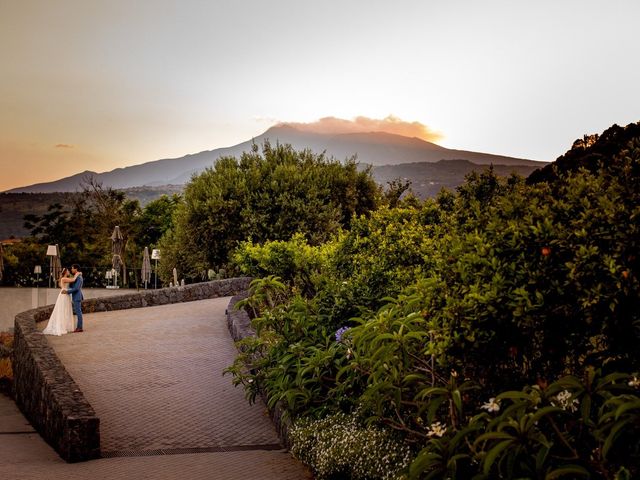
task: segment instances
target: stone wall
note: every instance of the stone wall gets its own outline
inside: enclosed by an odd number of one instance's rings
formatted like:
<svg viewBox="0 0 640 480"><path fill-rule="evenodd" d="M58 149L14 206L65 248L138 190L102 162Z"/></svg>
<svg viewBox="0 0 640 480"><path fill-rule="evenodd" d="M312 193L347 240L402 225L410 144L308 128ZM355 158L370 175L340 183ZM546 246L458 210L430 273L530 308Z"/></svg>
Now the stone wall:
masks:
<svg viewBox="0 0 640 480"><path fill-rule="evenodd" d="M247 297L247 293L245 293L232 297L226 311L228 328L232 337L236 342L251 336L255 336L255 331L251 325L251 321L246 311L235 307L237 303ZM290 448L291 444L289 434L289 430L291 426L291 422L285 414L285 408L281 403L277 403L273 408L269 408L269 413L282 443L286 448ZM267 404L267 399L264 391L261 391L262 400Z"/></svg>
<svg viewBox="0 0 640 480"><path fill-rule="evenodd" d="M15 401L34 427L49 444L68 462L74 462L98 458L100 454L99 420L90 404L86 400L76 383L72 379L43 335L36 326L36 322L48 319L54 307L48 306L18 314L15 320L13 359Z"/></svg>
<svg viewBox="0 0 640 480"><path fill-rule="evenodd" d="M53 309L51 305L18 314L15 318L13 361L15 400L22 412L41 435L67 462L76 462L100 458L100 421L78 386L68 373L47 340L36 326L38 322L48 320ZM138 293L84 300L82 306L84 313L119 310L193 301L234 295L247 290L251 279L244 277L163 289L143 291Z"/></svg>

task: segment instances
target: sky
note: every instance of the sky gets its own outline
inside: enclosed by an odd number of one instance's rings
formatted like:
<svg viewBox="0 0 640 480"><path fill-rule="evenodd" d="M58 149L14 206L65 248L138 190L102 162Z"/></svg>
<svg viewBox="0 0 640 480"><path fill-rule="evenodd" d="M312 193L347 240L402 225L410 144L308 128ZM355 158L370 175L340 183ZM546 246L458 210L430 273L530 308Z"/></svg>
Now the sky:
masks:
<svg viewBox="0 0 640 480"><path fill-rule="evenodd" d="M87 170L96 172L233 145L257 136L280 122L342 129L391 127L395 133L410 132L446 147L550 161L565 152L576 138L640 120L640 42L637 37L640 3L636 0L539 0L534 2L486 0L326 0L319 2L296 0L125 0L0 0L0 190L54 180Z"/></svg>

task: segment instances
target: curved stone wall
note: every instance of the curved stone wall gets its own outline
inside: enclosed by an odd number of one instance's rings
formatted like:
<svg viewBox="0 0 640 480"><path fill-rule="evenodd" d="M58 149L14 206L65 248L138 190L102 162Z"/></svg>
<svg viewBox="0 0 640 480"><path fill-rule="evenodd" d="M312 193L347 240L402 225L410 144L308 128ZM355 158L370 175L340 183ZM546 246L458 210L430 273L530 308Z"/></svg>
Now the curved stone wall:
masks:
<svg viewBox="0 0 640 480"><path fill-rule="evenodd" d="M13 362L14 378L14 392L16 403L37 431L69 463L99 458L100 451L99 419L77 385L68 373L36 324L49 318L53 309L51 305L18 314L15 319ZM85 300L82 305L84 313L119 310L193 301L235 295L248 289L251 278L243 277L123 295Z"/></svg>
<svg viewBox="0 0 640 480"><path fill-rule="evenodd" d="M242 294L232 297L226 311L228 328L232 338L236 342L248 337L255 336L255 331L251 325L251 320L245 310L235 308L236 304L247 297L247 292L243 292ZM286 448L290 448L291 444L289 434L289 430L291 426L291 422L289 418L286 414L286 409L282 403L278 402L274 407L268 409L271 418L282 443ZM268 403L264 390L261 389L261 395L265 404Z"/></svg>

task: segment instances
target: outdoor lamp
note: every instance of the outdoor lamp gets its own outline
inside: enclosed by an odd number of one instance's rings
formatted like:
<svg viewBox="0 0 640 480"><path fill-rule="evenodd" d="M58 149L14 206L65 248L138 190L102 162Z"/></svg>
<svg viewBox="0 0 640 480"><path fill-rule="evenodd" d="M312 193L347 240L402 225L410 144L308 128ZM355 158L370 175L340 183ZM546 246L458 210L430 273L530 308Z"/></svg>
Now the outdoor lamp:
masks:
<svg viewBox="0 0 640 480"><path fill-rule="evenodd" d="M48 245L46 255L49 256L57 256L58 254L57 249L57 245Z"/></svg>
<svg viewBox="0 0 640 480"><path fill-rule="evenodd" d="M41 274L42 272L42 267L40 265L36 265L34 269L34 273L37 274Z"/></svg>

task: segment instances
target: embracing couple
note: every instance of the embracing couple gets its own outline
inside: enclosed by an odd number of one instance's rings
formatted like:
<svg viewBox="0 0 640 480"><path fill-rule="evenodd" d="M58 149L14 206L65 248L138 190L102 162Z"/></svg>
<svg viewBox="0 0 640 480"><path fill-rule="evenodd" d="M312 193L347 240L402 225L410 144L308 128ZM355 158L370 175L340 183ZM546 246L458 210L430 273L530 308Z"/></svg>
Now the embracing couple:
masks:
<svg viewBox="0 0 640 480"><path fill-rule="evenodd" d="M74 264L71 268L71 275L66 268L63 269L61 277L58 281L61 291L58 297L46 328L43 330L43 334L54 335L62 335L73 331L74 333L83 332L83 319L81 305L83 298L82 290L83 282L83 278L78 265ZM77 315L77 325L74 329L74 321L73 314Z"/></svg>

